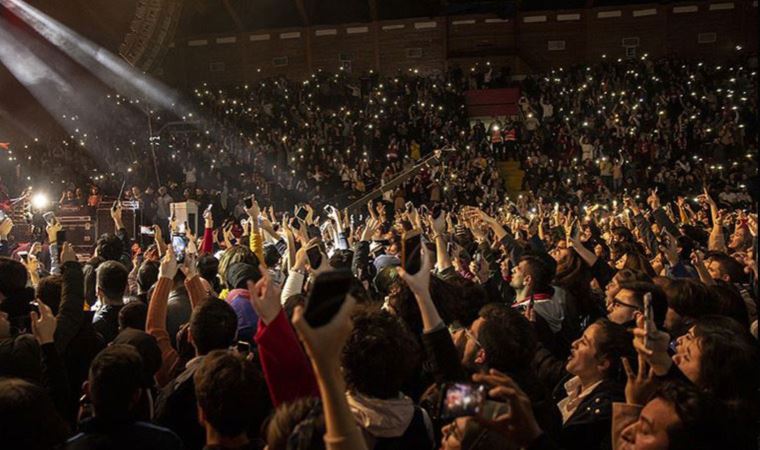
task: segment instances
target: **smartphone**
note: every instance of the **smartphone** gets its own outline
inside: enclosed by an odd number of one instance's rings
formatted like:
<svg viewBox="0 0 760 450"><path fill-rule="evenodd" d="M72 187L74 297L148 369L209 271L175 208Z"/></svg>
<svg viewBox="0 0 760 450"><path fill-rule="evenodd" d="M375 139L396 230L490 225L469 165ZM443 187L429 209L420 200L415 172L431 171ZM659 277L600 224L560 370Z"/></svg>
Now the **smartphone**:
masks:
<svg viewBox="0 0 760 450"><path fill-rule="evenodd" d="M300 230L301 226L301 222L300 220L296 218L292 218L291 220L290 218L290 225L292 228Z"/></svg>
<svg viewBox="0 0 760 450"><path fill-rule="evenodd" d="M440 216L443 211L441 207L437 205L432 208L432 216L434 220L437 220Z"/></svg>
<svg viewBox="0 0 760 450"><path fill-rule="evenodd" d="M253 204L253 196L249 196L244 199L244 201L246 209L248 209L252 208Z"/></svg>
<svg viewBox="0 0 760 450"><path fill-rule="evenodd" d="M321 266L322 260L322 254L319 245L313 245L307 249L307 255L311 269L315 269Z"/></svg>
<svg viewBox="0 0 760 450"><path fill-rule="evenodd" d="M29 301L30 311L31 313L32 311L38 314L39 315L40 314L39 307L39 303L36 301L31 301L30 303Z"/></svg>
<svg viewBox="0 0 760 450"><path fill-rule="evenodd" d="M409 201L407 203L406 201L405 207L407 212L411 212L411 211L414 207L414 206L413 202Z"/></svg>
<svg viewBox="0 0 760 450"><path fill-rule="evenodd" d="M51 211L49 211L43 214L43 218L47 224L47 225L51 226L55 223L56 219L55 214Z"/></svg>
<svg viewBox="0 0 760 450"><path fill-rule="evenodd" d="M418 231L404 232L402 244L402 264L406 272L412 275L417 273L421 267L421 236Z"/></svg>
<svg viewBox="0 0 760 450"><path fill-rule="evenodd" d="M296 214L296 218L300 219L301 221L305 221L308 215L308 211L304 207L300 206L297 210L295 216Z"/></svg>
<svg viewBox="0 0 760 450"><path fill-rule="evenodd" d="M140 226L140 232L142 235L151 236L155 236L155 232L153 228L148 226Z"/></svg>
<svg viewBox="0 0 760 450"><path fill-rule="evenodd" d="M184 255L187 245L187 243L184 236L180 235L173 235L172 238L172 247L176 257L177 261L184 261Z"/></svg>
<svg viewBox="0 0 760 450"><path fill-rule="evenodd" d="M644 307L645 329L644 343L645 347L647 346L648 336L650 332L650 321L653 320L653 314L651 302L652 300L652 295L650 292L646 292L643 299Z"/></svg>
<svg viewBox="0 0 760 450"><path fill-rule="evenodd" d="M204 216L207 212L208 213L212 210L213 204L208 204L208 205L204 211Z"/></svg>
<svg viewBox="0 0 760 450"><path fill-rule="evenodd" d="M353 275L350 270L336 270L319 274L316 279L310 294L306 301L304 313L304 317L308 324L313 327L320 327L330 322L340 309L350 289Z"/></svg>
<svg viewBox="0 0 760 450"><path fill-rule="evenodd" d="M237 341L236 346L237 351L241 354L241 355L246 356L250 353L251 348L251 344L249 342L243 341Z"/></svg>
<svg viewBox="0 0 760 450"><path fill-rule="evenodd" d="M26 263L28 260L28 252L24 251L18 252L18 254L21 260L22 260Z"/></svg>
<svg viewBox="0 0 760 450"><path fill-rule="evenodd" d="M465 382L444 383L440 389L441 395L441 399L439 411L439 418L446 420L451 420L458 417L480 415L486 400L486 387L483 385Z"/></svg>
<svg viewBox="0 0 760 450"><path fill-rule="evenodd" d="M0 210L0 223L2 223L7 217L6 213L2 210Z"/></svg>
<svg viewBox="0 0 760 450"><path fill-rule="evenodd" d="M60 229L62 230L57 231L56 236L57 245L60 247L61 246L66 242L67 242L66 231L67 230Z"/></svg>

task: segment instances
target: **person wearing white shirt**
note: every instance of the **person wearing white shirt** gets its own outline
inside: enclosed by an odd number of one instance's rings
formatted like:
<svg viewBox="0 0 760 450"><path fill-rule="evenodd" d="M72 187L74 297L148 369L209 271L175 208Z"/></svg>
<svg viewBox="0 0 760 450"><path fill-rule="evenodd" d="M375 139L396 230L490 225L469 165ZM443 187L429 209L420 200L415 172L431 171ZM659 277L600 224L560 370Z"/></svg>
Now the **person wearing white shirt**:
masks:
<svg viewBox="0 0 760 450"><path fill-rule="evenodd" d="M632 342L632 336L623 326L604 319L600 319L588 326L580 338L573 342L565 368L569 375L554 389L554 397L562 418L561 441L565 449L596 449L611 448L610 434L613 402L622 402L625 398L624 392L626 375L621 360L625 357L631 364L635 364L636 355Z"/></svg>

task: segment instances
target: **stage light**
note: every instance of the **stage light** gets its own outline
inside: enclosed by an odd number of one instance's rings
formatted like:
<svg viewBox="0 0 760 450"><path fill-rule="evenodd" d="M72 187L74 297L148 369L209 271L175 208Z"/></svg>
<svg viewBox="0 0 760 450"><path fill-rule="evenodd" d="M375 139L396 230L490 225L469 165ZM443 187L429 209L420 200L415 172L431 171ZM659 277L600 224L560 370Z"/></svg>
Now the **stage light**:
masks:
<svg viewBox="0 0 760 450"><path fill-rule="evenodd" d="M46 208L49 206L50 202L46 194L40 192L34 195L31 200L31 204L34 209L41 210Z"/></svg>

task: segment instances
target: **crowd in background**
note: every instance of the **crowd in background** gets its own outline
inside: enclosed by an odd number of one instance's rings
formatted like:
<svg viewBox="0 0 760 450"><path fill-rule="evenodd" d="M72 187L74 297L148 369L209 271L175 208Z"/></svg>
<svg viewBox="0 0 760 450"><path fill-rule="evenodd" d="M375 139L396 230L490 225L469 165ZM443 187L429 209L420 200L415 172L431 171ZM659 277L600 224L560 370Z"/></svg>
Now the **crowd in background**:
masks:
<svg viewBox="0 0 760 450"><path fill-rule="evenodd" d="M757 173L757 84L747 63L722 66L643 58L561 70L521 81L520 118L468 122L462 90L491 82L488 68L439 76L365 77L320 73L303 82L275 79L227 90L203 86L195 91L199 127L167 123L154 144L162 185L156 184L151 147L138 143L107 154L118 178L82 161L98 187L64 179L85 171L63 171L61 206L94 206L126 184L123 199L141 202L151 237L133 235L125 227L121 204L111 207L113 231L100 236L88 261L79 261L70 243L58 242L65 225L53 218L33 242L14 242L10 217L0 221L0 393L0 440L12 448L43 448L374 449L671 449L757 448L760 376L757 318L757 212L749 188ZM303 310L333 299L313 285L340 274L351 277L349 293L323 324L310 323ZM39 143L29 145L33 157L3 179L18 187L45 177L34 164L74 158ZM440 158L352 212L342 208L433 154ZM182 199L209 206L196 233L172 218L169 203ZM496 166L511 159L524 170L523 192L510 199ZM467 400L458 413L448 403L484 385L484 401Z"/></svg>

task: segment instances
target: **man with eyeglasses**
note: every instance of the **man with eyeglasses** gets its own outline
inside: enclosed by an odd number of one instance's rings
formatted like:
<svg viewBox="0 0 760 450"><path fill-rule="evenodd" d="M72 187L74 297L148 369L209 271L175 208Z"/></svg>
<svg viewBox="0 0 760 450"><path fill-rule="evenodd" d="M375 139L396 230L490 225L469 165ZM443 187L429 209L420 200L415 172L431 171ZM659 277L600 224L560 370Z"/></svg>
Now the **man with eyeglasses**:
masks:
<svg viewBox="0 0 760 450"><path fill-rule="evenodd" d="M618 291L611 300L608 300L607 307L607 318L612 322L629 327L635 327L635 312L644 312L644 297L646 293L652 293L652 305L655 323L657 323L658 327L662 326L667 308L667 302L661 289L653 283L638 281L620 281Z"/></svg>

